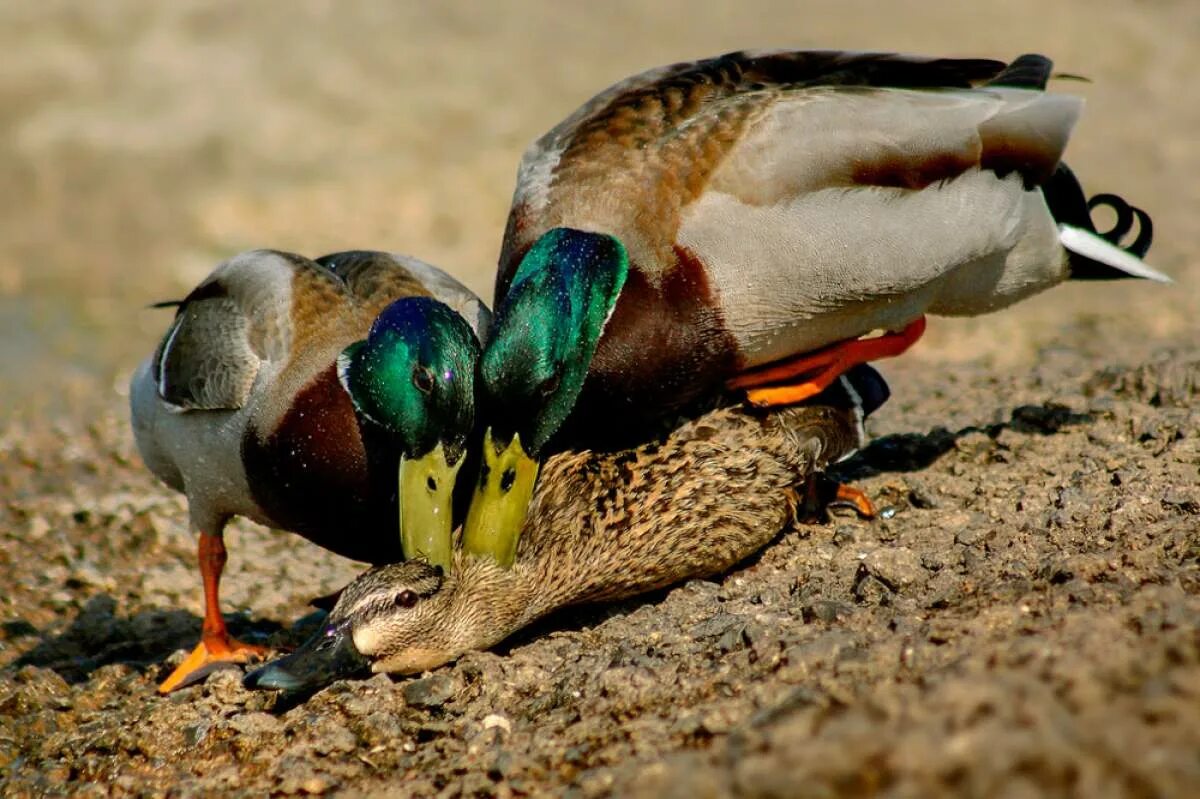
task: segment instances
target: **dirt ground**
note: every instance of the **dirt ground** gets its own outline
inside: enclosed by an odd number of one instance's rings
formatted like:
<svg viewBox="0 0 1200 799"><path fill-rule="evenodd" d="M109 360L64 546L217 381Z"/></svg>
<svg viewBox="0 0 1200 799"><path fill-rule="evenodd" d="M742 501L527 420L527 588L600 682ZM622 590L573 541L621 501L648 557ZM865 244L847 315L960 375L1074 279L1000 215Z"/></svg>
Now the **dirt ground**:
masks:
<svg viewBox="0 0 1200 799"><path fill-rule="evenodd" d="M674 796L1200 796L1200 262L1200 94L1200 5L1191 2L811 3L516 5L479 12L474 4L158 3L124 1L0 6L0 188L0 321L0 794L274 794ZM788 531L758 557L728 575L615 605L562 612L504 645L417 679L340 683L293 707L242 688L233 670L164 699L153 688L199 633L199 580L182 499L154 481L139 462L128 428L124 383L169 321L144 305L182 293L227 254L256 245L316 254L353 247L405 250L447 267L486 295L518 157L527 141L608 82L647 66L749 46L787 45L1001 56L1041 50L1094 83L1066 85L1090 101L1067 155L1089 190L1119 192L1156 218L1152 263L1178 280L1176 285L1069 285L984 320L937 320L912 354L882 365L894 398L873 420L874 443L841 470L892 511L873 523L845 517ZM294 538L238 521L232 528L223 598L235 632L286 646L316 624L308 600L342 586L360 568Z"/></svg>

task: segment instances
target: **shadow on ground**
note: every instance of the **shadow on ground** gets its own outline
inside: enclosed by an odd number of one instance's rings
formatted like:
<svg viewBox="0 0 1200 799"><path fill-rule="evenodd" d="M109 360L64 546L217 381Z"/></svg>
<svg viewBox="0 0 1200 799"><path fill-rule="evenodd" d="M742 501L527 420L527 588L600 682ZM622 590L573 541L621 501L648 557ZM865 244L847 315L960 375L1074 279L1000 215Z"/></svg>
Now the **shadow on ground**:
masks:
<svg viewBox="0 0 1200 799"><path fill-rule="evenodd" d="M117 601L108 594L100 594L89 599L76 617L62 633L44 637L34 648L16 660L10 668L33 666L51 669L71 684L85 682L95 670L110 664L124 664L143 671L161 666L176 650L190 648L198 641L201 619L192 613L182 610L148 610L123 617L117 614ZM285 637L285 630L278 622L234 615L226 617L231 633L242 640L274 643Z"/></svg>
<svg viewBox="0 0 1200 799"><path fill-rule="evenodd" d="M1065 407L1054 403L1039 405L1025 405L1015 408L1011 413L1009 421L985 426L969 425L954 432L942 427L935 427L927 433L907 433L884 436L874 440L865 448L849 459L830 470L830 475L849 482L888 473L913 472L928 468L943 455L954 449L958 442L967 436L981 433L995 440L1005 430L1018 433L1050 436L1056 434L1065 427L1086 424L1093 421L1092 415L1076 413Z"/></svg>

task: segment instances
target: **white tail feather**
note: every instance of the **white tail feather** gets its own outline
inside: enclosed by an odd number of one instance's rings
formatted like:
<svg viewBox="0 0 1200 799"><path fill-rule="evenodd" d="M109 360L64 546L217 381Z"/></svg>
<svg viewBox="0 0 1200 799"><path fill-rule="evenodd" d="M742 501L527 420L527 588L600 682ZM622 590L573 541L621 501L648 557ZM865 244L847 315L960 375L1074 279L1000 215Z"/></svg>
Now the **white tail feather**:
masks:
<svg viewBox="0 0 1200 799"><path fill-rule="evenodd" d="M1147 279L1163 283L1173 283L1172 278L1152 268L1134 255L1109 242L1100 236L1084 229L1063 224L1059 228L1059 238L1063 247L1072 252L1095 261L1105 264L1135 277Z"/></svg>

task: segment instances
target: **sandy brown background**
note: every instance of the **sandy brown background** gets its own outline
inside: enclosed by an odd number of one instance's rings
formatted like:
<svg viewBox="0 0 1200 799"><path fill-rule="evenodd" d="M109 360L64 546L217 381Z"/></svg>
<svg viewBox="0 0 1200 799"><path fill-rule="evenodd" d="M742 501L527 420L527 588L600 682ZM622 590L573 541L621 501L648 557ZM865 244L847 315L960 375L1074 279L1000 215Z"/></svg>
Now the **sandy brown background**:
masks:
<svg viewBox="0 0 1200 799"><path fill-rule="evenodd" d="M1200 786L1197 651L1195 366L1200 338L1200 4L1190 0L958 2L518 3L144 2L0 4L0 586L0 664L26 663L0 671L0 775L15 790L49 790L46 779L117 780L119 790L299 790L406 783L415 792L633 791L640 784L685 785L689 774L709 774L718 793L965 793L1011 795L1106 788L1145 796ZM1017 578L1049 596L1071 582L1043 562L1058 550L1079 555L1134 546L1122 537L1099 545L1086 515L1077 517L1078 539L1047 541L1036 501L1021 522L1000 486L1069 487L1086 450L1106 477L1074 487L1092 509L1147 495L1158 515L1130 521L1130 535L1160 525L1191 555L1160 554L1130 572L1168 592L1174 621L1148 639L1071 639L1059 645L1091 653L1071 680L1102 686L1052 720L1001 715L995 736L1027 729L1027 752L1051 751L1054 734L1076 742L1074 768L1039 769L1016 757L987 772L988 737L948 743L937 736L961 722L955 702L871 705L894 677L879 668L850 676L802 706L862 711L890 736L884 745L824 721L795 732L798 750L844 754L843 762L753 743L781 783L732 780L731 739L815 672L761 673L738 643L724 677L693 673L692 694L664 682L663 695L715 702L708 723L667 702L588 705L588 688L608 679L605 697L640 690L636 678L575 677L584 699L559 698L584 720L555 726L528 709L530 695L495 687L544 681L521 670L679 626L671 608L702 621L720 603L690 585L657 604L546 629L510 656L453 667L449 707L424 708L391 682L345 689L395 707L396 729L355 727L328 752L308 741L295 713L238 723L248 701L231 677L167 701L149 695L159 661L193 637L200 594L181 502L140 467L125 423L126 379L169 322L146 304L182 295L225 256L264 245L314 255L349 247L405 251L447 268L487 297L518 158L527 143L604 85L649 66L747 47L849 48L1000 57L1039 50L1093 83L1061 85L1089 99L1067 158L1090 192L1117 191L1155 217L1154 265L1176 277L1175 285L1069 285L985 320L934 321L925 340L900 363L884 365L896 398L879 417L877 431L900 436L1011 421L1019 407L1063 403L1089 420L1065 438L1015 426L1027 462L1005 463L953 446L900 480L942 486L948 499L899 514L888 529L850 524L866 550L903 545L920 554L946 525L1024 536L1029 575L1016 577L979 538L953 545L978 554L955 567L996 590L963 617L978 621L1022 601ZM232 538L225 606L246 609L257 630L292 623L311 596L340 585L356 567L294 540L239 523ZM894 624L876 598L846 594L856 563L841 563L822 594L815 543L833 547L834 527L780 542L779 566L813 576L817 598L866 607L851 623L817 614L830 633L859 630L863 653ZM1111 708L1116 728L1167 712L1169 735L1139 754L1140 781L1110 781L1092 765L1109 757L1078 735L1102 719L1078 708ZM461 745L497 707L514 721L508 766L472 761ZM1134 625L1146 600L1132 591L1082 599L1089 630ZM1087 664L1107 657L1162 665L1141 682L1097 680ZM1167 403L1122 378L1084 392L1108 366L1125 376L1155 362L1144 384L1175 386ZM984 625L959 641L962 664L989 647L1004 653L1016 645ZM775 585L759 563L721 587L737 600ZM1031 708L1046 705L1037 688L1054 682L1026 663L1013 665ZM313 700L319 718L365 718L374 708L345 709L335 696ZM871 489L897 488L879 451L862 466ZM711 753L714 761L653 772L664 753ZM946 607L913 587L910 612L923 623ZM1148 710L1144 681L1161 679L1172 710ZM178 713L245 726L213 738ZM138 730L148 743L95 743L115 728ZM594 747L563 732L582 722L598 724ZM1068 635L1051 614L1034 635ZM502 681L463 698L482 673ZM275 769L252 767L258 742ZM935 767L948 756L958 764L952 780ZM1162 451L1138 424L1168 436ZM663 657L696 658L682 643ZM645 721L646 744L625 728ZM995 703L1019 702L997 687ZM1137 749L1118 735L1113 751Z"/></svg>

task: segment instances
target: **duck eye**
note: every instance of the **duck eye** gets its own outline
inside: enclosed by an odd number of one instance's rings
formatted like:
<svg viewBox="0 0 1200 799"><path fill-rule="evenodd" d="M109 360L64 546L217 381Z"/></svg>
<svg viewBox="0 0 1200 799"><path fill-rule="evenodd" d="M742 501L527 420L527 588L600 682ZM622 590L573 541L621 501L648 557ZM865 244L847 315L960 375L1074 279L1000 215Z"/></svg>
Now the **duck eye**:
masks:
<svg viewBox="0 0 1200 799"><path fill-rule="evenodd" d="M418 598L415 592L411 590L405 590L394 596L394 603L397 607L410 608L416 604Z"/></svg>
<svg viewBox="0 0 1200 799"><path fill-rule="evenodd" d="M420 364L414 366L412 374L412 383L422 394L430 394L434 386L434 376L431 370L427 367Z"/></svg>
<svg viewBox="0 0 1200 799"><path fill-rule="evenodd" d="M538 394L541 398L546 398L556 392L560 385L561 381L561 373L557 372L539 384L536 390Z"/></svg>

